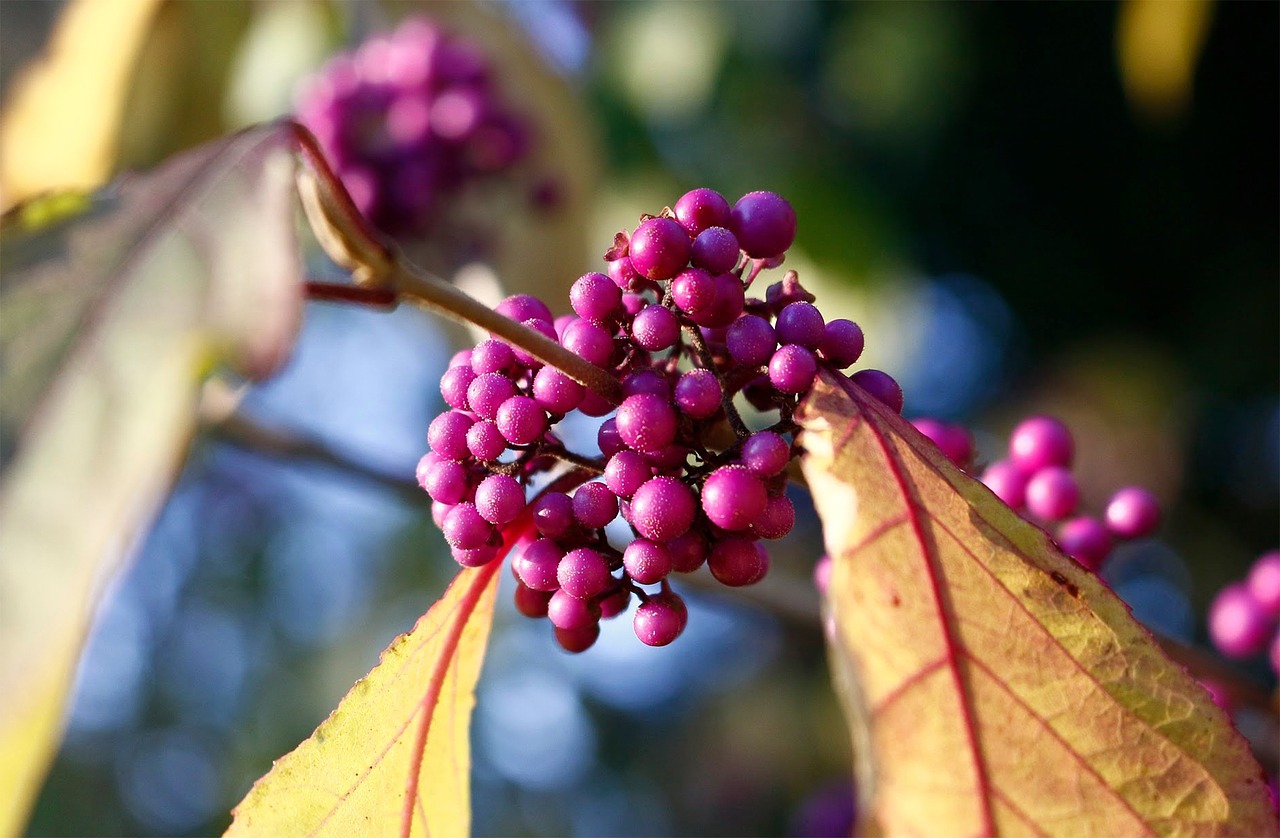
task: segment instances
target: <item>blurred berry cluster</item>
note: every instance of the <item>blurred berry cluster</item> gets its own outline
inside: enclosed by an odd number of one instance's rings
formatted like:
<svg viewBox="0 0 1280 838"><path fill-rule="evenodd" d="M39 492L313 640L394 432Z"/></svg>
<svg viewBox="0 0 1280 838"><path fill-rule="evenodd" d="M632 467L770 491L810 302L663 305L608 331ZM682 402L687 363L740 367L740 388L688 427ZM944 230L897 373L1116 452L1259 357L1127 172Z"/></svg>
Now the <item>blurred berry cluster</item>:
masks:
<svg viewBox="0 0 1280 838"><path fill-rule="evenodd" d="M1209 608L1208 623L1210 637L1220 652L1231 658L1247 658L1269 649L1269 662L1274 673L1280 677L1280 550L1265 553L1256 559L1245 579L1227 586L1217 594Z"/></svg>
<svg viewBox="0 0 1280 838"><path fill-rule="evenodd" d="M476 566L498 558L503 528L528 511L538 536L515 556L516 604L525 615L548 617L563 648L586 650L599 634L599 620L621 613L638 597L633 629L645 644L666 645L682 632L687 619L685 604L667 583L670 572L691 573L704 565L724 585L744 586L761 580L770 563L762 542L790 532L796 514L784 491L795 438L792 411L821 368L849 368L863 353L863 333L851 320L826 321L792 271L768 288L763 298L747 296L760 272L778 267L796 234L796 216L788 202L772 192L751 192L731 205L721 194L706 188L690 191L658 216L644 216L634 230L620 232L605 257L608 273L585 273L570 288L571 315L555 317L545 303L524 295L508 298L496 310L553 339L619 381L623 398L616 406L517 347L493 338L455 356L440 387L449 409L432 422L427 435L431 450L419 463L418 478L433 500L433 514L459 563ZM571 452L554 427L572 412L605 419L597 433L597 452ZM865 369L851 376L900 412L902 391L888 374ZM526 503L530 480L556 468L565 474ZM749 405L760 413L753 433L739 411Z"/></svg>
<svg viewBox="0 0 1280 838"><path fill-rule="evenodd" d="M394 31L368 39L353 52L332 57L300 90L296 103L296 118L315 134L328 159L364 216L388 235L408 237L426 235L439 218L444 201L472 183L501 174L527 154L530 147L530 128L503 100L494 82L491 66L477 44L447 32L430 19L409 18Z"/></svg>

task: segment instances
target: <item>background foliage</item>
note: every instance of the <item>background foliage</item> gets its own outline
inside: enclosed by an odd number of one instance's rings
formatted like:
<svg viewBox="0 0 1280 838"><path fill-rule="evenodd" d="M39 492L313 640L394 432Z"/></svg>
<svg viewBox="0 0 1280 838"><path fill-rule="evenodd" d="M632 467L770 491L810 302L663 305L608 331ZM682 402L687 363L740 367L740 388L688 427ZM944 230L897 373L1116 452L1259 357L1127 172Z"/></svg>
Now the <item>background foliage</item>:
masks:
<svg viewBox="0 0 1280 838"><path fill-rule="evenodd" d="M1162 539L1122 554L1110 573L1141 619L1176 638L1199 640L1207 598L1276 541L1280 484L1278 131L1280 10L1273 4L1166 4L1196 11L1181 26L1143 24L1142 5L789 4L513 4L501 8L535 33L591 117L556 127L593 137L604 159L581 255L543 295L555 298L641 207L662 206L690 186L708 184L730 194L766 187L791 197L801 218L797 266L833 315L854 317L869 331L870 362L900 376L910 415L926 412L975 423L989 452L1019 414L1045 409L1066 416L1077 431L1085 493L1096 501L1120 482L1143 482L1160 493L1170 516ZM455 569L411 479L452 336L410 310L389 315L313 305L294 359L284 375L251 394L243 409L265 424L320 438L360 468L269 455L224 424L199 437L171 500L101 616L81 670L68 737L30 827L33 833L181 834L219 831L253 779L312 730L382 648L433 602ZM503 594L475 720L475 829L479 834L758 833L793 829L806 800L848 770L807 576L820 545L803 525L778 553L764 608L740 596L699 599L686 639L664 651L642 648L621 624L583 658L561 656L545 629L513 615ZM161 3L133 74L116 155L121 164L149 164L183 146L285 110L292 81L326 53L410 7L351 4ZM11 1L1 7L5 101L17 62L55 6ZM1184 58L1163 69L1152 55Z"/></svg>

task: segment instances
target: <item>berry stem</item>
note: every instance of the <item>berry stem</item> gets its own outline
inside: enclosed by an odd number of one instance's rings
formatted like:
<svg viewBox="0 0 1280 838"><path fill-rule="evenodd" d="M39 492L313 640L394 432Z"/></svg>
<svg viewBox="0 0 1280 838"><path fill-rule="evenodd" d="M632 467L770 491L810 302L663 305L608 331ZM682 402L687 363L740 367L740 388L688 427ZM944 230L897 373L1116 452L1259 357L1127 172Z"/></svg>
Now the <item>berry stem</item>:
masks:
<svg viewBox="0 0 1280 838"><path fill-rule="evenodd" d="M715 375L721 387L721 403L727 419L735 434L739 439L747 437L750 432L732 402L732 393L727 386L723 378L716 369L714 361L699 328L695 326L685 325L684 330L688 336L698 358L703 367Z"/></svg>
<svg viewBox="0 0 1280 838"><path fill-rule="evenodd" d="M305 293L308 300L344 302L367 305L373 307L394 308L397 304L397 298L393 290L380 288L314 281L306 281L305 286Z"/></svg>
<svg viewBox="0 0 1280 838"><path fill-rule="evenodd" d="M598 458L591 458L571 452L562 448L551 448L540 451L539 453L551 456L563 462L572 464L597 476L604 474L604 466Z"/></svg>

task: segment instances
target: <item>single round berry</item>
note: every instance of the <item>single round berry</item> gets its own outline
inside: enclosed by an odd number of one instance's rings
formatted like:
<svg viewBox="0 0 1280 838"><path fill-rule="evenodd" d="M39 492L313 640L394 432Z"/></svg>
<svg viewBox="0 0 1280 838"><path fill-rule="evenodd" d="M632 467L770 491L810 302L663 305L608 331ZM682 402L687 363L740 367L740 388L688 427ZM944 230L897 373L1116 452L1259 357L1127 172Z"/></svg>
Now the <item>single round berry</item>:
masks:
<svg viewBox="0 0 1280 838"><path fill-rule="evenodd" d="M744 530L763 513L767 502L767 492L761 480L743 466L731 465L718 468L708 476L702 488L701 505L709 520L716 525L728 531Z"/></svg>
<svg viewBox="0 0 1280 838"><path fill-rule="evenodd" d="M598 626L599 608L588 601L574 596L563 589L559 589L554 592L548 604L548 619L556 628L571 631L585 629L591 626Z"/></svg>
<svg viewBox="0 0 1280 838"><path fill-rule="evenodd" d="M424 477L423 486L433 500L445 504L454 505L464 500L468 484L466 467L454 460L440 459L430 467Z"/></svg>
<svg viewBox="0 0 1280 838"><path fill-rule="evenodd" d="M937 445L950 462L959 468L966 469L971 463L974 453L974 448L972 438L968 431L962 427L926 417L911 420L911 424L925 436Z"/></svg>
<svg viewBox="0 0 1280 838"><path fill-rule="evenodd" d="M750 533L759 538L772 540L782 538L791 532L795 523L795 513L794 506L790 500L785 494L768 497L765 508L759 517L751 522Z"/></svg>
<svg viewBox="0 0 1280 838"><path fill-rule="evenodd" d="M461 565L465 567L480 567L494 560L499 555L499 545L487 544L477 548L465 549L451 547L450 551L453 558Z"/></svg>
<svg viewBox="0 0 1280 838"><path fill-rule="evenodd" d="M736 267L740 257L740 248L737 238L725 227L713 226L701 231L693 241L691 261L694 266L715 275L730 272Z"/></svg>
<svg viewBox="0 0 1280 838"><path fill-rule="evenodd" d="M680 325L678 318L666 307L654 304L646 307L636 315L632 322L631 333L635 344L646 350L659 351L670 348L679 339Z"/></svg>
<svg viewBox="0 0 1280 838"><path fill-rule="evenodd" d="M1001 500L1017 512L1025 507L1028 476L1010 461L1002 460L991 464L984 470L980 480Z"/></svg>
<svg viewBox="0 0 1280 838"><path fill-rule="evenodd" d="M1080 499L1080 491L1077 483L1068 470L1059 466L1050 466L1041 469L1032 475L1026 486L1026 505L1028 510L1037 517L1047 521L1057 521L1072 515L1078 506Z"/></svg>
<svg viewBox="0 0 1280 838"><path fill-rule="evenodd" d="M442 528L445 539L450 546L462 550L469 550L485 547L496 532L492 525L481 516L474 503L462 502L453 506L445 516Z"/></svg>
<svg viewBox="0 0 1280 838"><path fill-rule="evenodd" d="M713 372L703 369L695 369L684 373L677 382L673 396L675 404L681 412L693 419L707 419L716 415L721 408L722 388Z"/></svg>
<svg viewBox="0 0 1280 838"><path fill-rule="evenodd" d="M582 275L570 288L570 302L573 309L579 316L590 321L601 323L606 322L621 310L622 293L616 284L606 275L593 272Z"/></svg>
<svg viewBox="0 0 1280 838"><path fill-rule="evenodd" d="M742 464L749 470L760 477L769 477L781 473L790 461L790 445L784 437L772 431L761 431L750 435L743 443L741 453Z"/></svg>
<svg viewBox="0 0 1280 838"><path fill-rule="evenodd" d="M467 392L469 386L476 376L469 365L451 367L443 374L440 387L442 396L451 407L460 410L468 410Z"/></svg>
<svg viewBox="0 0 1280 838"><path fill-rule="evenodd" d="M670 219L658 217L645 220L640 224L630 238L629 251L632 267L642 275L651 280L664 280L672 278L687 265L691 252L691 243L689 235L679 223Z"/></svg>
<svg viewBox="0 0 1280 838"><path fill-rule="evenodd" d="M529 544L512 560L512 568L520 582L532 590L549 593L559 589L558 568L565 553L551 538L540 538Z"/></svg>
<svg viewBox="0 0 1280 838"><path fill-rule="evenodd" d="M621 257L608 262L607 270L610 278L620 290L627 291L631 289L636 281L641 279L640 274L635 270L629 257Z"/></svg>
<svg viewBox="0 0 1280 838"><path fill-rule="evenodd" d="M602 482L589 482L579 487L572 497L575 518L582 527L589 530L603 528L618 515L618 497Z"/></svg>
<svg viewBox="0 0 1280 838"><path fill-rule="evenodd" d="M759 581L768 573L769 561L767 553L758 541L748 537L736 535L729 535L715 542L707 562L712 574L722 584L732 587L739 587L753 584Z"/></svg>
<svg viewBox="0 0 1280 838"><path fill-rule="evenodd" d="M696 502L694 494L685 484L676 478L661 476L650 479L636 490L630 504L630 521L640 535L653 541L667 542L685 533L692 524L696 513Z"/></svg>
<svg viewBox="0 0 1280 838"><path fill-rule="evenodd" d="M714 277L715 297L713 303L707 308L689 315L698 325L712 328L728 327L743 311L745 306L745 290L740 279L732 273L725 273Z"/></svg>
<svg viewBox="0 0 1280 838"><path fill-rule="evenodd" d="M797 225L795 212L787 201L775 193L764 191L755 191L741 197L732 208L729 229L734 232L743 250L753 258L772 258L783 254L793 244Z"/></svg>
<svg viewBox="0 0 1280 838"><path fill-rule="evenodd" d="M567 533L575 524L572 501L568 495L560 492L547 492L534 499L530 505L535 528L543 535L549 538L559 538Z"/></svg>
<svg viewBox="0 0 1280 838"><path fill-rule="evenodd" d="M656 647L668 645L676 639L683 630L687 622L687 608L677 595L669 593L665 595L656 596L641 604L636 610L633 623L636 636L647 645Z"/></svg>
<svg viewBox="0 0 1280 838"><path fill-rule="evenodd" d="M894 412L901 414L904 404L904 397L901 387L893 377L883 371L872 369L865 369L856 372L849 377L851 381L861 387L870 395Z"/></svg>
<svg viewBox="0 0 1280 838"><path fill-rule="evenodd" d="M491 474L478 484L475 494L475 505L482 517L494 524L505 524L514 520L523 510L525 506L524 488L515 478L501 474Z"/></svg>
<svg viewBox="0 0 1280 838"><path fill-rule="evenodd" d="M764 318L748 314L740 317L730 324L726 334L726 344L730 355L736 363L750 367L757 367L768 363L777 347L777 339L774 328Z"/></svg>
<svg viewBox="0 0 1280 838"><path fill-rule="evenodd" d="M670 285L672 299L681 310L691 315L698 315L710 310L716 300L716 276L698 268L690 268L676 275Z"/></svg>
<svg viewBox="0 0 1280 838"><path fill-rule="evenodd" d="M1246 580L1246 586L1251 595L1267 615L1273 620L1280 619L1280 551L1271 551L1259 557L1252 566Z"/></svg>
<svg viewBox="0 0 1280 838"><path fill-rule="evenodd" d="M586 393L585 387L554 367L544 366L534 376L532 387L532 396L543 409L552 414L566 414L578 407L583 400Z"/></svg>
<svg viewBox="0 0 1280 838"><path fill-rule="evenodd" d="M530 588L522 583L517 583L516 589L513 595L513 600L517 611L528 618L546 618L548 605L551 596L551 592L538 591Z"/></svg>
<svg viewBox="0 0 1280 838"><path fill-rule="evenodd" d="M818 346L819 355L838 369L843 369L850 366L860 358L864 348L864 335L860 327L855 323L846 319L837 319L825 323L823 334Z"/></svg>
<svg viewBox="0 0 1280 838"><path fill-rule="evenodd" d="M631 498L639 487L652 476L652 470L643 456L635 452L626 450L620 451L609 458L603 477L604 483L614 495L620 498Z"/></svg>
<svg viewBox="0 0 1280 838"><path fill-rule="evenodd" d="M611 331L587 319L578 319L569 324L564 330L560 343L571 352L585 359L595 366L604 367L608 366L613 355L614 347Z"/></svg>
<svg viewBox="0 0 1280 838"><path fill-rule="evenodd" d="M625 444L632 449L644 453L656 452L664 448L674 440L678 427L678 418L675 410L669 401L653 394L642 393L625 398L617 410L616 419L618 432Z"/></svg>
<svg viewBox="0 0 1280 838"><path fill-rule="evenodd" d="M1056 539L1063 552L1090 570L1097 571L1111 552L1112 546L1111 538L1102 522L1090 516L1081 516L1067 521L1059 528Z"/></svg>
<svg viewBox="0 0 1280 838"><path fill-rule="evenodd" d="M428 443L432 451L443 457L454 460L466 460L470 454L466 441L466 434L475 421L472 417L455 410L438 415L430 424L428 430Z"/></svg>
<svg viewBox="0 0 1280 838"><path fill-rule="evenodd" d="M768 368L768 379L778 391L788 394L797 394L805 392L812 386L817 370L817 365L813 353L805 347L793 344L780 347L775 351L769 361Z"/></svg>
<svg viewBox="0 0 1280 838"><path fill-rule="evenodd" d="M597 443L603 457L609 458L621 451L626 449L626 444L618 431L616 418L611 418L602 423L597 432Z"/></svg>
<svg viewBox="0 0 1280 838"><path fill-rule="evenodd" d="M516 386L506 374L493 372L482 374L475 377L468 388L467 398L473 412L482 419L495 419L502 404L517 393Z"/></svg>
<svg viewBox="0 0 1280 838"><path fill-rule="evenodd" d="M672 561L672 572L691 573L697 570L705 563L708 552L707 538L700 532L691 530L665 543Z"/></svg>
<svg viewBox="0 0 1280 838"><path fill-rule="evenodd" d="M527 445L540 438L547 429L547 417L541 406L533 399L526 396L517 395L509 398L502 403L498 410L495 422L502 435L513 445Z"/></svg>
<svg viewBox="0 0 1280 838"><path fill-rule="evenodd" d="M1127 539L1139 538L1152 535L1159 526L1161 514L1158 501L1152 493L1142 487L1132 486L1117 490L1108 502L1105 513L1106 525L1115 537Z"/></svg>
<svg viewBox="0 0 1280 838"><path fill-rule="evenodd" d="M600 634L600 627L597 621L576 629L564 629L556 626L554 633L557 643L567 652L575 654L585 651L594 645ZM548 609L548 617L550 617L550 603Z"/></svg>
<svg viewBox="0 0 1280 838"><path fill-rule="evenodd" d="M628 545L623 554L623 565L629 576L636 582L643 585L660 583L672 570L672 559L670 551L663 544L640 538Z"/></svg>
<svg viewBox="0 0 1280 838"><path fill-rule="evenodd" d="M514 352L508 344L496 339L488 339L479 343L472 349L471 364L473 371L478 375L483 375L487 373L500 373L505 375L513 370L517 364Z"/></svg>
<svg viewBox="0 0 1280 838"><path fill-rule="evenodd" d="M664 375L653 369L642 369L627 376L622 383L623 398L642 393L650 393L666 398L671 397L671 387L669 381Z"/></svg>
<svg viewBox="0 0 1280 838"><path fill-rule="evenodd" d="M469 452L479 461L484 462L495 460L503 454L507 446L507 440L502 435L495 422L488 420L483 420L473 424L466 434L466 441Z"/></svg>
<svg viewBox="0 0 1280 838"><path fill-rule="evenodd" d="M800 301L787 304L777 315L776 330L779 341L784 344L797 344L813 350L818 348L825 333L825 324L823 316L812 303Z"/></svg>
<svg viewBox="0 0 1280 838"><path fill-rule="evenodd" d="M1015 427L1009 439L1009 459L1029 475L1049 466L1070 467L1073 458L1074 443L1071 433L1061 421L1047 416L1036 416L1024 420Z"/></svg>
<svg viewBox="0 0 1280 838"><path fill-rule="evenodd" d="M549 307L542 300L530 295L519 294L508 297L495 307L495 312L518 322L523 322L530 319L538 319L550 322L555 319Z"/></svg>
<svg viewBox="0 0 1280 838"><path fill-rule="evenodd" d="M730 207L727 201L720 193L708 188L698 188L684 194L673 207L677 222L692 236L696 236L710 227L724 227L730 220Z"/></svg>
<svg viewBox="0 0 1280 838"><path fill-rule="evenodd" d="M1208 617L1209 634L1215 645L1224 655L1234 658L1245 658L1262 651L1270 637L1271 625L1262 607L1252 596L1244 584L1236 583L1221 590L1210 605Z"/></svg>
<svg viewBox="0 0 1280 838"><path fill-rule="evenodd" d="M612 581L607 559L597 551L585 547L572 550L565 554L558 565L557 576L562 591L580 599L589 599L606 590Z"/></svg>
<svg viewBox="0 0 1280 838"><path fill-rule="evenodd" d="M420 458L415 470L415 477L419 485L425 490L427 490L427 479L435 464L445 459L434 452L429 452Z"/></svg>

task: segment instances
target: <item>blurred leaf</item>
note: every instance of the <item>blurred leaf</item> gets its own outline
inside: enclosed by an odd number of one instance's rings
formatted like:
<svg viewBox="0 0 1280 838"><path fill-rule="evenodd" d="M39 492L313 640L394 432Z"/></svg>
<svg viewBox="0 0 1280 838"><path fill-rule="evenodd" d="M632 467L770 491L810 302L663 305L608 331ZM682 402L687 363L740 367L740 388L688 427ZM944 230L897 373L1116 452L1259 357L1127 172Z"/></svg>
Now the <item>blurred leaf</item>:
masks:
<svg viewBox="0 0 1280 838"><path fill-rule="evenodd" d="M824 525L827 550L835 559L828 597L833 637L832 658L854 732L855 760L866 766L859 784L870 796L867 814L886 834L1272 834L1277 828L1258 765L1224 713L1181 668L1171 662L1101 580L1058 552L1042 530L1022 520L976 481L955 469L910 426L846 379L823 375L799 412L807 455L802 466Z"/></svg>
<svg viewBox="0 0 1280 838"><path fill-rule="evenodd" d="M11 96L0 118L0 204L10 206L49 189L95 188L108 178L114 167L121 121L129 84L148 31L160 5L159 0L134 0L125 4L111 0L77 0L64 8L46 53L15 82Z"/></svg>
<svg viewBox="0 0 1280 838"><path fill-rule="evenodd" d="M329 718L299 747L276 762L234 810L234 820L226 835L466 835L469 830L469 724L492 618L500 559L479 568L463 569L440 600L433 605L410 632L397 638L383 653L377 666L352 688Z"/></svg>
<svg viewBox="0 0 1280 838"><path fill-rule="evenodd" d="M301 310L301 279L295 237L294 136L289 126L268 126L196 149L147 174L125 178L95 196L82 213L32 233L23 229L39 211L8 215L0 255L0 485L0 790L0 835L18 831L52 755L62 722L64 700L95 603L161 499L192 431L201 378L222 361L246 375L265 376L279 367L290 349Z"/></svg>
<svg viewBox="0 0 1280 838"><path fill-rule="evenodd" d="M1116 33L1116 45L1123 84L1131 106L1142 115L1154 121L1164 121L1179 117L1186 111L1191 99L1192 79L1207 33L1212 11L1210 0L1180 0L1174 3L1163 0L1128 0L1121 4Z"/></svg>

